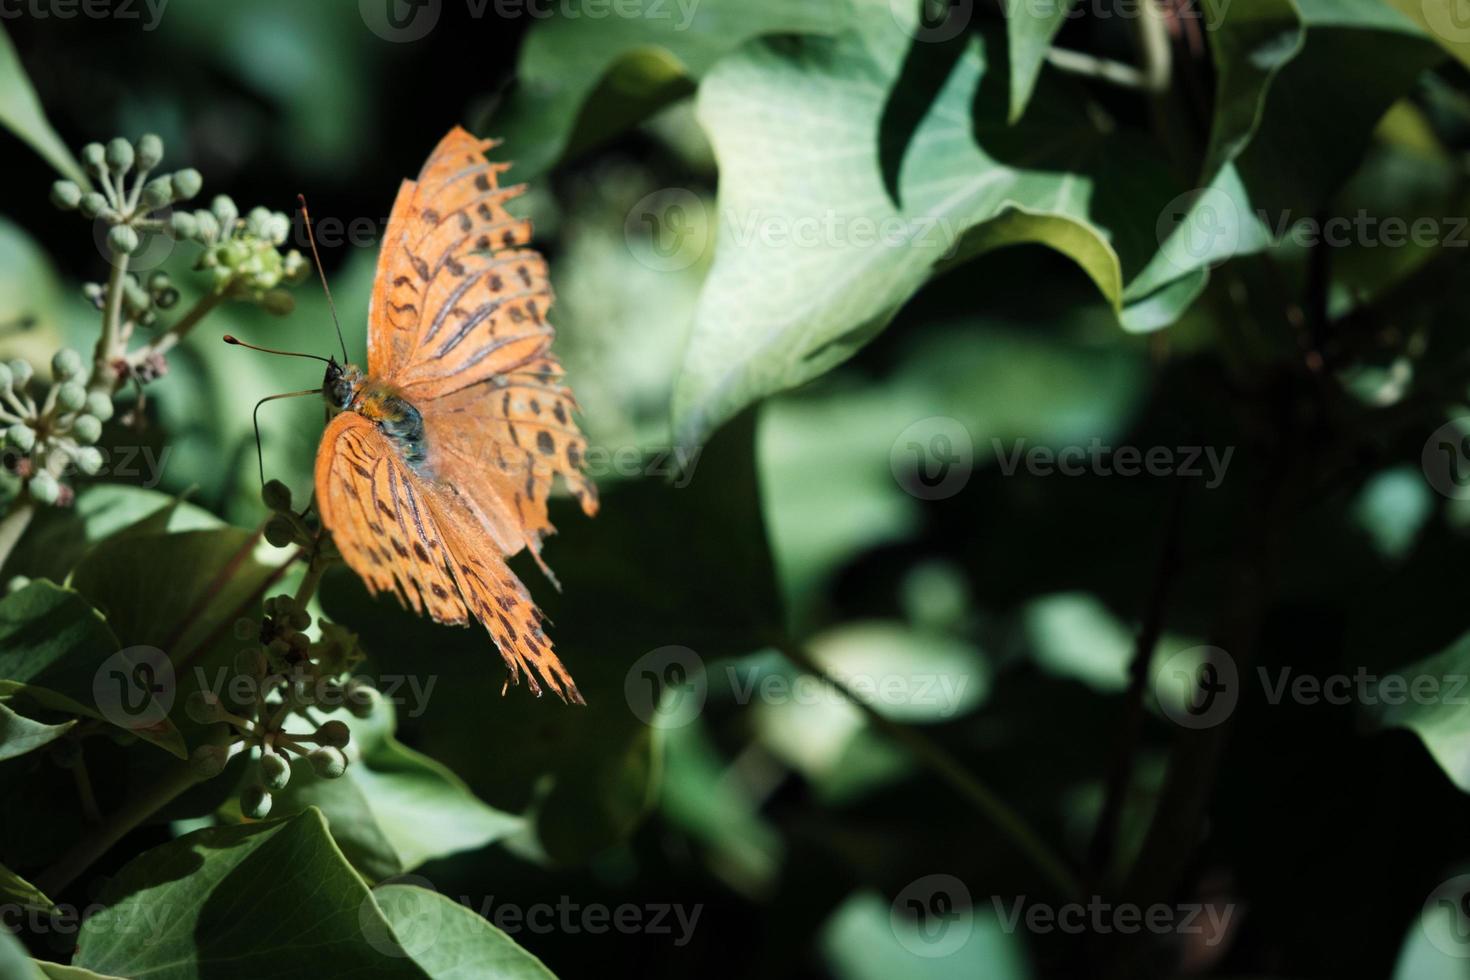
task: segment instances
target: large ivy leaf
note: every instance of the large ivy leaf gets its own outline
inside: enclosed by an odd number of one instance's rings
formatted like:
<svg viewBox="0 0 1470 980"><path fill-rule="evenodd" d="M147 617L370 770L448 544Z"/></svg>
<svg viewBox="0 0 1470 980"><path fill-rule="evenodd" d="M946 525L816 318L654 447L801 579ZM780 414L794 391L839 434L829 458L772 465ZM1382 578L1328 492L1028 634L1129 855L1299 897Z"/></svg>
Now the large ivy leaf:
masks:
<svg viewBox="0 0 1470 980"><path fill-rule="evenodd" d="M373 895L399 943L407 950L416 965L432 978L491 977L507 980L554 980L554 975L533 955L518 945L507 935L470 909L437 892L409 884L385 884L374 889Z"/></svg>
<svg viewBox="0 0 1470 980"><path fill-rule="evenodd" d="M103 891L100 909L86 921L79 933L75 965L100 972L167 980L199 977L319 977L323 975L382 977L427 977L408 959L368 889L333 843L320 811L310 810L288 820L200 830L145 853L124 867Z"/></svg>
<svg viewBox="0 0 1470 980"><path fill-rule="evenodd" d="M354 867L370 879L383 879L415 868L427 861L485 845L523 828L522 819L496 810L479 801L456 775L432 759L401 744L392 734L396 724L393 704L385 698L368 720L341 716L351 730L350 763L345 776L334 780L317 777L305 759L295 759L288 787L277 795L273 811L281 816L315 806L330 820L334 837Z"/></svg>
<svg viewBox="0 0 1470 980"><path fill-rule="evenodd" d="M79 593L40 579L0 601L0 694L21 691L44 707L123 725L138 736L182 758L186 755L180 731L165 717L160 718L145 710L132 714L111 699L99 704L99 697L110 690L111 677L98 673L107 665L109 673L122 672L127 665L109 660L126 652L104 619ZM137 717L137 727L126 723Z"/></svg>
<svg viewBox="0 0 1470 980"><path fill-rule="evenodd" d="M831 32L841 26L845 12L843 0L807 0L796 5L785 0L704 0L647 5L641 16L623 16L592 0L574 0L562 6L563 15L536 25L525 41L517 71L518 87L490 124L497 135L506 139L521 180L534 177L570 153L591 146L636 122L690 90L690 80L702 77L720 58L751 38L771 34Z"/></svg>
<svg viewBox="0 0 1470 980"><path fill-rule="evenodd" d="M179 669L212 664L210 654L231 639L229 628L235 618L251 611L251 601L277 573L277 566L266 564L256 557L258 540L255 534L232 526L172 533L145 532L112 538L93 549L76 569L71 584L105 613L114 630L128 644L160 648ZM192 674L178 676L179 694L192 690Z"/></svg>
<svg viewBox="0 0 1470 980"><path fill-rule="evenodd" d="M1046 56L1057 33L1065 22L1076 0L1058 0L1052 3L1038 4L1029 0L1006 0L1007 33L1010 68L1010 95L1009 120L1013 122L1021 118L1031 97Z"/></svg>
<svg viewBox="0 0 1470 980"><path fill-rule="evenodd" d="M0 930L0 975L17 980L45 980L47 974L43 972L40 966L29 958L23 946L8 929Z"/></svg>
<svg viewBox="0 0 1470 980"><path fill-rule="evenodd" d="M1059 99L1038 100L1018 126L1005 125L1005 111L981 90L997 41L972 45L960 59L913 135L898 177L899 208L885 192L874 134L905 53L906 35L892 24L901 13L883 0L853 0L855 26L837 37L755 42L722 61L701 86L698 109L721 166L715 261L702 293L674 401L676 443L694 444L750 401L816 377L853 354L938 270L1000 246L1041 242L1072 258L1121 314L1125 279L1156 251L1154 216L1171 196L1168 179L1153 161L1089 122L1080 107ZM1098 188L1113 188L1105 201Z"/></svg>
<svg viewBox="0 0 1470 980"><path fill-rule="evenodd" d="M91 187L87 176L48 121L11 40L4 28L0 26L0 123L26 142L62 175L86 187Z"/></svg>

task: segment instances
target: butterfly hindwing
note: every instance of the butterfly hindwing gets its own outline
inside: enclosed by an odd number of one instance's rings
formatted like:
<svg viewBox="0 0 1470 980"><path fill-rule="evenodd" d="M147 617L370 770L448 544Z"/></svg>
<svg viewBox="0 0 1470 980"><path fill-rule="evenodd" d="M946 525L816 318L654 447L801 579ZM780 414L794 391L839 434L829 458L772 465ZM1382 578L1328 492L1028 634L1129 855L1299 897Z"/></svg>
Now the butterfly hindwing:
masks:
<svg viewBox="0 0 1470 980"><path fill-rule="evenodd" d="M581 696L541 628L540 615L527 592L496 551L478 540L485 534L455 495L421 478L401 457L393 442L372 422L356 412L343 412L327 427L317 459L315 478L318 509L345 561L361 576L372 592L389 591L417 613L426 612L438 622L463 626L471 614L488 629L516 683L524 670L530 689L539 694L538 676L562 698L582 704Z"/></svg>

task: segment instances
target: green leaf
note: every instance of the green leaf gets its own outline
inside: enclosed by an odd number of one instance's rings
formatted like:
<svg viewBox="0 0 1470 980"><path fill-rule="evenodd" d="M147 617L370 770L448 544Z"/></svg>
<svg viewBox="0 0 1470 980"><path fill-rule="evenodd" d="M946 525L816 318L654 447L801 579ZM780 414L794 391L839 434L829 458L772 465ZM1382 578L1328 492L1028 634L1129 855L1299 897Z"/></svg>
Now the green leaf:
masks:
<svg viewBox="0 0 1470 980"><path fill-rule="evenodd" d="M127 644L157 647L186 675L178 677L177 701L194 686L194 676L187 668L215 664L210 655L224 649L232 655L235 643L229 629L236 617L254 612L254 600L276 575L279 567L265 564L256 555L279 555L284 563L288 552L265 548L253 532L227 527L171 533L144 531L110 539L93 549L77 568L71 584L106 614L110 625Z"/></svg>
<svg viewBox="0 0 1470 980"><path fill-rule="evenodd" d="M113 672L123 671L127 664L112 660L127 653L101 615L79 593L40 579L0 601L0 679L0 694L22 692L46 708L95 718L119 726L183 759L186 754L181 734L168 719L146 711L135 713L120 709L117 700L110 697Z"/></svg>
<svg viewBox="0 0 1470 980"><path fill-rule="evenodd" d="M1058 0L1054 3L1038 4L1030 0L1006 0L1007 35L1010 66L1010 101L1009 120L1014 123L1023 115L1055 36L1065 22L1076 0Z"/></svg>
<svg viewBox="0 0 1470 980"><path fill-rule="evenodd" d="M355 868L370 879L382 879L413 869L430 860L485 845L522 829L523 819L496 810L479 801L456 775L435 761L401 744L393 735L396 724L394 707L385 698L371 717L361 720L339 713L352 732L348 753L351 761L344 776L333 780L318 777L305 759L295 758L287 789L275 794L274 813L284 815L316 806L328 817L335 839Z"/></svg>
<svg viewBox="0 0 1470 980"><path fill-rule="evenodd" d="M1364 699L1363 713L1379 728L1406 728L1419 736L1432 756L1452 782L1463 791L1470 793L1470 706L1465 689L1465 677L1470 675L1470 633L1439 653L1378 678Z"/></svg>
<svg viewBox="0 0 1470 980"><path fill-rule="evenodd" d="M554 980L554 975L537 958L472 910L439 893L412 884L384 884L373 889L373 895L397 940L412 958L413 962L431 978L492 977L501 980Z"/></svg>
<svg viewBox="0 0 1470 980"><path fill-rule="evenodd" d="M1216 71L1215 107L1204 173L1208 182L1222 166L1234 159L1254 135L1264 108L1266 92L1282 67L1301 52L1305 35L1295 0L1206 0L1203 13L1216 27L1207 34Z"/></svg>
<svg viewBox="0 0 1470 980"><path fill-rule="evenodd" d="M86 188L91 186L87 176L48 121L11 40L4 28L0 26L0 123L26 142L61 174Z"/></svg>
<svg viewBox="0 0 1470 980"><path fill-rule="evenodd" d="M147 852L130 862L109 882L100 899L102 906L80 929L75 965L100 972L172 980L202 976L259 977L318 977L324 974L379 977L426 977L409 961L367 888L332 841L320 811L309 810L291 819L200 830Z"/></svg>
<svg viewBox="0 0 1470 980"><path fill-rule="evenodd" d="M525 41L517 69L517 88L489 125L505 141L520 180L534 177L572 153L600 142L690 91L690 79L700 79L719 59L751 38L769 34L826 33L838 29L846 18L843 0L810 0L796 5L785 0L700 0L696 3L670 1L659 16L607 16L607 8L588 0L569 0L562 15L535 25Z"/></svg>
<svg viewBox="0 0 1470 980"><path fill-rule="evenodd" d="M41 969L43 976L49 980L123 980L123 978L118 978L77 967L54 963L46 961L36 961L36 965Z"/></svg>
<svg viewBox="0 0 1470 980"><path fill-rule="evenodd" d="M209 512L182 499L150 489L122 484L96 484L81 488L72 508L46 508L39 513L5 565L7 573L63 581L89 549L104 539L131 533L192 530L220 526L220 520Z"/></svg>
<svg viewBox="0 0 1470 980"><path fill-rule="evenodd" d="M54 903L34 885L27 881L5 866L0 865L0 899L5 905L16 906L27 909L48 910L54 907Z"/></svg>
<svg viewBox="0 0 1470 980"><path fill-rule="evenodd" d="M48 974L42 971L40 965L30 959L20 941L7 929L0 929L0 975L15 980L45 980Z"/></svg>
<svg viewBox="0 0 1470 980"><path fill-rule="evenodd" d="M840 980L878 980L900 976L917 980L957 980L980 977L990 980L1024 980L1032 976L1020 938L989 915L989 903L976 902L973 910L966 901L936 932L934 923L917 924L899 916L877 893L864 891L853 894L835 911L821 929L820 946L832 974ZM931 897L926 893L914 896L917 902Z"/></svg>
<svg viewBox="0 0 1470 980"><path fill-rule="evenodd" d="M4 703L0 701L0 761L14 758L44 746L65 734L77 723L74 719L58 725L49 725L32 720L16 713Z"/></svg>
<svg viewBox="0 0 1470 980"><path fill-rule="evenodd" d="M1463 64L1470 66L1470 23L1467 19L1461 0L1383 0L1417 23L1433 41Z"/></svg>
<svg viewBox="0 0 1470 980"><path fill-rule="evenodd" d="M754 42L722 61L701 86L697 110L721 164L714 266L705 282L674 400L675 442L693 445L751 401L817 377L865 345L936 272L1003 245L1041 242L1073 258L1121 315L1126 277L1156 251L1153 218L1170 195L1168 180L1148 157L1100 131L1075 105L1058 99L1038 100L1021 124L1009 128L979 92L990 61L979 43L967 48L913 135L898 178L900 210L885 191L874 133L905 53L905 32L895 30L887 0L856 0L857 26L837 37Z"/></svg>

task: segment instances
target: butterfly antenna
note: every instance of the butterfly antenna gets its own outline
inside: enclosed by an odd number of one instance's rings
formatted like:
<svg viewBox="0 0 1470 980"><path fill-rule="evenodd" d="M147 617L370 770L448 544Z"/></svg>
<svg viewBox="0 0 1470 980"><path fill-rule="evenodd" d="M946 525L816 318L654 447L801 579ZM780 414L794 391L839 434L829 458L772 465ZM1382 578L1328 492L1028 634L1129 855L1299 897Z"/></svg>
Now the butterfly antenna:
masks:
<svg viewBox="0 0 1470 980"><path fill-rule="evenodd" d="M304 194L298 194L298 201L301 209L311 251L317 268L344 357L344 364L350 361L346 349L340 325L330 291L320 259Z"/></svg>
<svg viewBox="0 0 1470 980"><path fill-rule="evenodd" d="M263 453L258 418L258 412L260 407L267 402L275 400L312 395L320 395L320 389L309 389L299 391L268 396L258 401L253 409L252 416L257 451L258 467L262 490L265 484L263 465Z"/></svg>
<svg viewBox="0 0 1470 980"><path fill-rule="evenodd" d="M286 356L293 356L304 357L330 363L330 359L313 354L302 352L293 352L274 349L247 343L227 334L223 336L223 341L227 344L244 347L262 352Z"/></svg>

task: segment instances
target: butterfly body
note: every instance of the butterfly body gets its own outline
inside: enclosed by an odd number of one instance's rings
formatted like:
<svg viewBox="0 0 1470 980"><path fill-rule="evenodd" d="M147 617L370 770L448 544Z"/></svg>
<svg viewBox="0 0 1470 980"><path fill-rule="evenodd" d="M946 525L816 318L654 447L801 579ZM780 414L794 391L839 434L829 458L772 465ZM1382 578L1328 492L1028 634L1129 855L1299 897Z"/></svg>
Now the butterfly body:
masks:
<svg viewBox="0 0 1470 980"><path fill-rule="evenodd" d="M553 301L545 261L530 245L531 224L510 214L503 205L524 190L497 182L508 165L489 161L484 152L494 144L457 128L441 141L415 180L403 182L387 225L370 306L366 369L329 362L321 393L335 415L326 428L315 466L316 506L345 561L373 592L390 591L406 606L441 623L463 625L477 619L491 635L517 684L522 675L537 695L543 683L569 702L583 700L541 626L541 614L505 559L526 549L550 577L540 555L542 539L552 532L546 501L558 477L589 516L597 511L596 487L581 470L587 443L571 417L577 406L551 347L553 331L545 316Z"/></svg>
<svg viewBox="0 0 1470 980"><path fill-rule="evenodd" d="M355 412L377 425L414 470L424 477L431 478L422 414L397 386L367 375L354 365L340 365L330 360L324 379L322 391L324 399L332 410Z"/></svg>

